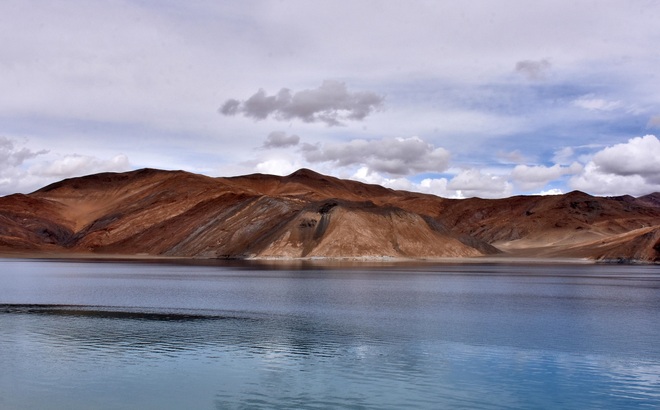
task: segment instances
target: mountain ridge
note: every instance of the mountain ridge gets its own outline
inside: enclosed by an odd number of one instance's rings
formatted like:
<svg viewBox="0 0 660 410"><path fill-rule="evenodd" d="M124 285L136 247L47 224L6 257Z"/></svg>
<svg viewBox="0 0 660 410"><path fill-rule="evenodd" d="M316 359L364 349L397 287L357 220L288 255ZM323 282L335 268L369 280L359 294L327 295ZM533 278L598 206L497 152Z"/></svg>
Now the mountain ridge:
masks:
<svg viewBox="0 0 660 410"><path fill-rule="evenodd" d="M517 196L499 199L449 199L421 193L394 190L380 186L324 175L308 169L301 169L287 176L260 174L231 177L212 177L181 171L167 171L147 168L123 173L103 173L62 180L25 195L19 194L0 197L0 252L5 254L68 253L98 255L145 255L196 258L399 258L411 259L468 258L492 255L519 257L585 258L594 260L660 262L660 192L642 196L597 197L578 191L556 196Z"/></svg>

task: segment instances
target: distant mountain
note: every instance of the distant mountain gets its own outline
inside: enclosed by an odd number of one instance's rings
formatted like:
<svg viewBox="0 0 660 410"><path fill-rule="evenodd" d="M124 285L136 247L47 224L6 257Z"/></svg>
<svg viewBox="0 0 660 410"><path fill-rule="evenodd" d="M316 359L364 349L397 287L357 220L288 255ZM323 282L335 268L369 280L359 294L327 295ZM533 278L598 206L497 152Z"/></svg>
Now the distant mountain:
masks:
<svg viewBox="0 0 660 410"><path fill-rule="evenodd" d="M522 196L493 200L477 199L447 199L425 194L391 190L381 186L334 178L303 169L284 177L258 174L228 178L215 178L179 171L143 170L124 173L105 173L63 180L28 195L17 194L0 198L0 252L6 254L78 254L151 255L205 258L378 258L383 257L412 258L473 257L488 255L500 255L534 257L575 257L599 260L659 262L660 258L660 193L639 197L594 197L578 191L556 196Z"/></svg>

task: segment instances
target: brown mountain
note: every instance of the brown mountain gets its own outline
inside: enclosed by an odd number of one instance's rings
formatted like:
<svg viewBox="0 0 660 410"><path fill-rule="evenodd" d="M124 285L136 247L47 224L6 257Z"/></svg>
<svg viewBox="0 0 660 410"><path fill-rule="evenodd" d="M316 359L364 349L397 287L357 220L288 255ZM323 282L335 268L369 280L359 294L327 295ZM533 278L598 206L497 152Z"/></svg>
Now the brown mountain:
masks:
<svg viewBox="0 0 660 410"><path fill-rule="evenodd" d="M64 180L27 195L16 194L0 198L0 252L7 254L30 254L75 253L134 255L139 254L186 257L219 258L289 258L312 257L377 258L383 257L430 258L499 255L537 257L572 257L612 260L660 261L660 193L639 197L595 197L579 192L556 196L521 196L495 200L474 199L455 200L402 191L327 176L303 169L285 177L258 174L231 178L212 178L185 172L144 169L125 173L106 173Z"/></svg>

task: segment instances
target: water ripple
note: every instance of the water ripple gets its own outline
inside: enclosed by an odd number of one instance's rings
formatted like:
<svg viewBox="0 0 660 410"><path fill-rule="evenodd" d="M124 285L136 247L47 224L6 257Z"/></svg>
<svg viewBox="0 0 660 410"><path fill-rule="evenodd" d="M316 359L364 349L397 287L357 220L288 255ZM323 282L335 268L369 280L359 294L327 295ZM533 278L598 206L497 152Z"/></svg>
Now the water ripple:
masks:
<svg viewBox="0 0 660 410"><path fill-rule="evenodd" d="M138 265L54 265L55 278L44 273L45 261L33 274L0 272L0 302L37 301L32 304L0 303L0 409L48 408L53 409L189 408L202 409L340 408L357 409L443 408L470 409L660 408L660 332L656 324L660 308L657 278L647 268L627 276L606 266L573 273L568 266L555 273L517 265L508 275L505 267L484 266L462 275L459 267L450 267L444 272L399 269L395 272L225 271L203 268L149 265L145 276Z"/></svg>

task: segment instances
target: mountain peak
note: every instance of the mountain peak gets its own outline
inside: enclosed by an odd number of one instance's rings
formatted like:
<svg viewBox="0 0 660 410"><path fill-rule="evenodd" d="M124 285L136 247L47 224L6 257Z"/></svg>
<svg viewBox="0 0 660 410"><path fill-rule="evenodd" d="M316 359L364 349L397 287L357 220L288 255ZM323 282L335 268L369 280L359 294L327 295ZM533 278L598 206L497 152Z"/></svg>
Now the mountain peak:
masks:
<svg viewBox="0 0 660 410"><path fill-rule="evenodd" d="M305 178L316 179L325 178L326 176L310 169L306 168L301 168L287 176L287 178Z"/></svg>

